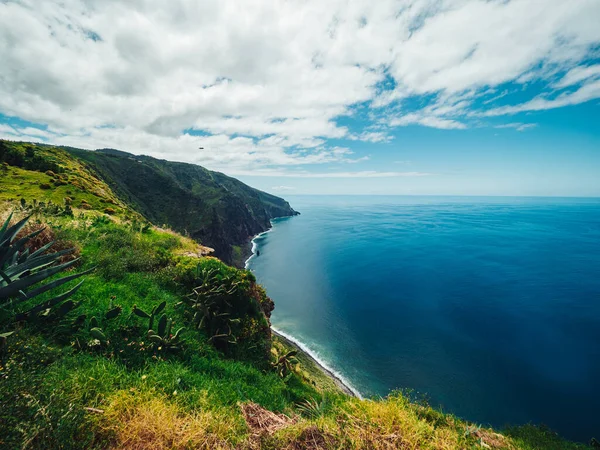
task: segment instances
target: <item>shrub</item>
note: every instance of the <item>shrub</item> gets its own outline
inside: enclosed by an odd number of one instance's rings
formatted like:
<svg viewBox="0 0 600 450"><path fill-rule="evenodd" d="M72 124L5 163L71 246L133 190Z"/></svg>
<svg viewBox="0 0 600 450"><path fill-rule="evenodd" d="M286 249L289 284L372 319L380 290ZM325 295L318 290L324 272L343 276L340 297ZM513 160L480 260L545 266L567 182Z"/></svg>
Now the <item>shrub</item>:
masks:
<svg viewBox="0 0 600 450"><path fill-rule="evenodd" d="M228 266L215 258L208 257L200 259L198 265L199 275L193 284L197 285L186 301L190 319L197 328L204 330L215 347L227 355L236 359L249 361L260 367L267 367L271 348L271 338L270 325L263 303L262 294L264 290L258 288L253 280L248 276L248 272Z"/></svg>
<svg viewBox="0 0 600 450"><path fill-rule="evenodd" d="M51 189L53 187L49 184L46 183L42 183L39 185L40 189L47 190Z"/></svg>

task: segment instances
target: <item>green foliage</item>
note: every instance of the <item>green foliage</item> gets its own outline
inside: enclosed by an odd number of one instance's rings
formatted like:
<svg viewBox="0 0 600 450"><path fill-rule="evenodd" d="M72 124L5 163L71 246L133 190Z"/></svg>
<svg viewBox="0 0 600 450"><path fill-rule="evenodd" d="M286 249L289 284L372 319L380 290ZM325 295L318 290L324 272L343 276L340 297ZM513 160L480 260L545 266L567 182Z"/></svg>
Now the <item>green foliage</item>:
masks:
<svg viewBox="0 0 600 450"><path fill-rule="evenodd" d="M25 200L30 205L34 200L48 204L50 200L54 205L63 205L65 199L70 198L69 205L76 215L78 208L100 214L108 206L114 209L115 215L122 216L126 213L131 216L139 218L138 214L130 210L120 203L110 188L79 160L60 148L42 144L24 143L0 140L0 154L5 149L5 154L24 154L28 152L33 155L31 161L44 161L39 164L22 163L10 157L8 162L0 162L0 174L2 189L0 189L0 202L8 201L14 205ZM46 215L44 211L31 212L35 214ZM70 208L63 207L68 212ZM42 170L46 168L51 170Z"/></svg>
<svg viewBox="0 0 600 450"><path fill-rule="evenodd" d="M22 197L20 201L20 210L30 215L41 215L45 217L55 217L62 216L73 217L74 215L71 205L67 198L65 198L64 207L54 203L50 199L48 202L38 201L34 199L29 203Z"/></svg>
<svg viewBox="0 0 600 450"><path fill-rule="evenodd" d="M134 305L132 313L135 315L149 320L148 324L147 337L151 341L153 348L159 351L176 351L180 349L179 342L180 335L184 328L180 327L173 335L172 332L173 319L164 314L160 315L166 306L166 300L152 308L151 314L146 312Z"/></svg>
<svg viewBox="0 0 600 450"><path fill-rule="evenodd" d="M100 272L106 279L121 279L126 273L137 272L155 272L172 264L172 247L178 243L171 242L169 238L164 241L154 239L151 233L140 233L110 224L106 225L98 219L93 225L99 228L97 260Z"/></svg>
<svg viewBox="0 0 600 450"><path fill-rule="evenodd" d="M92 269L80 273L67 276L39 285L53 276L71 267L79 261L77 259L64 263L60 263L60 257L73 252L73 248L51 253L46 253L54 243L50 242L32 253L25 246L30 240L42 232L43 228L33 232L17 240L17 236L30 218L26 217L10 227L11 214L0 229L0 306L6 308L14 308L23 303L27 303L34 298L74 280L91 271ZM51 318L62 318L78 305L69 299L81 287L81 283L61 294L37 304L15 316L19 320L31 319L36 317Z"/></svg>
<svg viewBox="0 0 600 450"><path fill-rule="evenodd" d="M279 357L276 361L271 364L280 377L286 379L292 373L294 365L298 364L298 360L294 357L298 354L296 350L292 350Z"/></svg>
<svg viewBox="0 0 600 450"><path fill-rule="evenodd" d="M87 323L87 329L90 337L85 344L82 344L79 339L76 339L74 343L74 347L80 349L98 349L108 345L110 342L103 327L103 324L111 320L115 319L122 313L122 306L113 306L112 299L109 308L109 309L104 315L102 323L94 316L91 317ZM87 314L82 314L73 320L71 328L74 331L79 330L85 323L87 318Z"/></svg>
<svg viewBox="0 0 600 450"><path fill-rule="evenodd" d="M63 171L62 167L55 162L45 157L36 151L36 146L33 144L23 144L11 143L0 140L0 161L9 165L23 168L29 170L41 172L50 171L54 177L56 173Z"/></svg>
<svg viewBox="0 0 600 450"><path fill-rule="evenodd" d="M259 233L269 228L271 218L296 214L287 202L279 198L254 189L237 180L196 165L171 162L108 149L91 152L77 149L67 149L71 154L85 162L108 183L112 190L146 218L157 225L165 224L181 233L190 233L191 237L215 249L215 255L229 263L242 264L242 252L240 246L247 245L248 236Z"/></svg>
<svg viewBox="0 0 600 450"><path fill-rule="evenodd" d="M313 399L308 399L298 403L296 407L297 411L303 416L313 420L317 419L321 417L327 412L329 405L328 399L324 394L320 400L320 401Z"/></svg>
<svg viewBox="0 0 600 450"><path fill-rule="evenodd" d="M249 360L264 367L267 366L271 345L269 324L261 303L260 292L247 272L232 268L213 258L203 258L199 264L199 276L192 294L184 299L191 322L195 328L203 330L212 344L227 355L235 358Z"/></svg>

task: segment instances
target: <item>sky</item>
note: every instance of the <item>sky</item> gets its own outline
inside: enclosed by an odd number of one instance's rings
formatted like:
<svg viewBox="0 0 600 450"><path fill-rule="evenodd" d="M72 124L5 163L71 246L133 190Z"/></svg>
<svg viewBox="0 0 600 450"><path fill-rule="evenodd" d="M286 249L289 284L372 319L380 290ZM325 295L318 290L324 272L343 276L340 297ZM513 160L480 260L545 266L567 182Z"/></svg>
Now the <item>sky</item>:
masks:
<svg viewBox="0 0 600 450"><path fill-rule="evenodd" d="M89 149L112 148L164 159L194 163L226 173L263 190L283 196L298 194L352 194L600 196L600 0L168 0L0 0L0 138L48 143Z"/></svg>

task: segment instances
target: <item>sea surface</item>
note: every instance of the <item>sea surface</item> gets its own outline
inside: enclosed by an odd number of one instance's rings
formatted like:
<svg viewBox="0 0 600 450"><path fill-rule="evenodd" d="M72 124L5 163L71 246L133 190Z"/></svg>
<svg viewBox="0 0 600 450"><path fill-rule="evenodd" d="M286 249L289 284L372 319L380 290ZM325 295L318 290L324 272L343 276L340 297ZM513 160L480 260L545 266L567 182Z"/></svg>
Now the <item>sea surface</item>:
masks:
<svg viewBox="0 0 600 450"><path fill-rule="evenodd" d="M545 424L568 438L587 442L593 435L600 438L600 199L450 197L290 196L289 201L302 215L274 221L272 230L254 239L255 247L261 254L250 259L248 265L276 303L272 321L276 329L295 339L364 396L384 396L396 389L409 389L428 398L430 403L469 420L500 427L531 422Z"/></svg>

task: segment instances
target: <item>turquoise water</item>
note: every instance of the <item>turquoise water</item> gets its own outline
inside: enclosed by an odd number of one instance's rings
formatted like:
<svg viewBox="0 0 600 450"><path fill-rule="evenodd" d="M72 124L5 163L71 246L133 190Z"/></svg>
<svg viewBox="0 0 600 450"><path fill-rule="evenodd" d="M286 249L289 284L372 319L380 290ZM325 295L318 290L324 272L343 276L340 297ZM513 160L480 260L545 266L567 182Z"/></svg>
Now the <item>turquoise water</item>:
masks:
<svg viewBox="0 0 600 450"><path fill-rule="evenodd" d="M409 388L427 396L430 402L467 419L496 426L529 422L546 424L568 438L586 441L600 432L600 199L577 199L409 197L296 197L288 199L301 216L276 220L272 230L254 240L260 254L248 263L277 305L272 318L274 327L299 341L365 396L385 395L395 388Z"/></svg>

